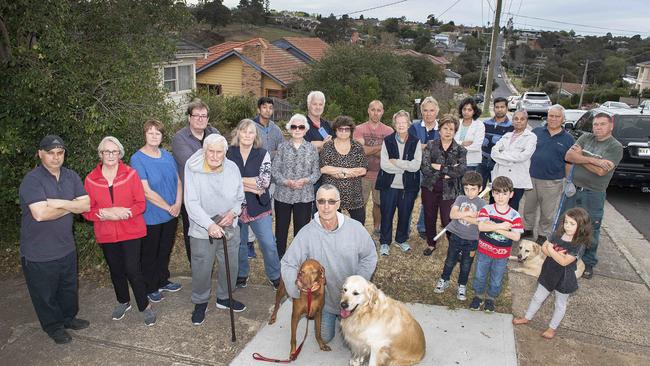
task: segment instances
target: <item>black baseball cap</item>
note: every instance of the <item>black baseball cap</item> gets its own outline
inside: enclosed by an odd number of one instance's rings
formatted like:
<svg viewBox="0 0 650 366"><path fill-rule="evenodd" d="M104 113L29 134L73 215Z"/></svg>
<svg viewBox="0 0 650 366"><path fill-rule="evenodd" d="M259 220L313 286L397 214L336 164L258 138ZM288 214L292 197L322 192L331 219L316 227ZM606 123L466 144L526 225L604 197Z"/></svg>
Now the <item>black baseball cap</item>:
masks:
<svg viewBox="0 0 650 366"><path fill-rule="evenodd" d="M65 143L64 142L62 138L56 135L46 135L40 142L39 149L42 150L47 151L51 150L55 148L59 148L66 149Z"/></svg>

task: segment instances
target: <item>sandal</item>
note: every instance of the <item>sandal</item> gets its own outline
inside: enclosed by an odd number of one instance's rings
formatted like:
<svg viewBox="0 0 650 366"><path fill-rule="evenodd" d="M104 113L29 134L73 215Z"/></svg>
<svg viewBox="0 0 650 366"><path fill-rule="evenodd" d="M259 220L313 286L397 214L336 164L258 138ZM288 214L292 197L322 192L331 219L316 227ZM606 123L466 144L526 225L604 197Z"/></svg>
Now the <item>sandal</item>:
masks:
<svg viewBox="0 0 650 366"><path fill-rule="evenodd" d="M434 246L429 246L424 250L423 255L426 256L431 256L436 249L436 247Z"/></svg>

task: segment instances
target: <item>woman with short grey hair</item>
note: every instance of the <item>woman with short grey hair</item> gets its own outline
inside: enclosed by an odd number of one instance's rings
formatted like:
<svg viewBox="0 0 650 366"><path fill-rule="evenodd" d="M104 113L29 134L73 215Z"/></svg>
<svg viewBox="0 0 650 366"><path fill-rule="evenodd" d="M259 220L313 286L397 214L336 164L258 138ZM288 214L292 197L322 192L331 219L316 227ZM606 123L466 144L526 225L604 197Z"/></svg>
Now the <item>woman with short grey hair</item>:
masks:
<svg viewBox="0 0 650 366"><path fill-rule="evenodd" d="M225 157L228 147L226 139L219 134L211 134L204 138L203 148L198 150L187 160L184 170L184 186L185 192L184 203L190 219L189 235L191 247L192 292L191 299L195 306L191 319L195 326L203 323L210 298L214 260L218 262L216 297L216 307L220 309L233 309L236 313L247 309L243 303L228 297L228 287L226 271L224 246L213 242L213 238L218 239L226 235L231 283L232 287L238 271L238 255L240 243L238 221L244 196L243 186L240 173L236 164Z"/></svg>
<svg viewBox="0 0 650 366"><path fill-rule="evenodd" d="M278 253L280 260L285 253L289 227L293 214L293 233L295 237L300 229L311 220L311 210L314 199L314 185L321 176L318 153L315 147L304 139L308 125L306 117L301 114L294 114L286 125L286 129L292 137L280 145L271 165L272 180L276 183L276 190L274 195L275 231Z"/></svg>

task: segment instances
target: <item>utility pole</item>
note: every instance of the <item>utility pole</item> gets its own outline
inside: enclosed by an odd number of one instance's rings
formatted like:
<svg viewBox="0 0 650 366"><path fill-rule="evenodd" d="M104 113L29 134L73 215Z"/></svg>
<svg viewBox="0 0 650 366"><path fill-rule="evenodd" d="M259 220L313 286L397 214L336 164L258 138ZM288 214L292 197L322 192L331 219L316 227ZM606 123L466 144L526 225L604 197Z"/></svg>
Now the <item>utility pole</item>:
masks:
<svg viewBox="0 0 650 366"><path fill-rule="evenodd" d="M481 63L479 76L479 80L477 86L477 93L481 91L480 90L483 74L485 68L485 64L487 60L485 55L488 51L487 50L487 42L484 49L485 50L478 51L482 54L481 59Z"/></svg>
<svg viewBox="0 0 650 366"><path fill-rule="evenodd" d="M535 86L535 90L539 90L539 80L541 69L541 68L545 66L546 57L544 56L540 56L536 57L536 64L532 64L538 68Z"/></svg>
<svg viewBox="0 0 650 366"><path fill-rule="evenodd" d="M493 79L495 64L501 61L496 59L497 43L500 30L500 18L502 6L502 0L497 0L496 5L495 15L493 27L492 31L490 53L488 66L488 70L485 89L484 94L484 110L489 112L489 106L491 103L491 98Z"/></svg>
<svg viewBox="0 0 650 366"><path fill-rule="evenodd" d="M579 110L582 106L584 92L587 76L589 62L588 58L585 63L585 67L582 80L580 97L579 102L578 108Z"/></svg>
<svg viewBox="0 0 650 366"><path fill-rule="evenodd" d="M556 104L560 104L561 97L561 93L563 86L563 84L564 74L561 75L560 85L558 91L557 99L556 100Z"/></svg>

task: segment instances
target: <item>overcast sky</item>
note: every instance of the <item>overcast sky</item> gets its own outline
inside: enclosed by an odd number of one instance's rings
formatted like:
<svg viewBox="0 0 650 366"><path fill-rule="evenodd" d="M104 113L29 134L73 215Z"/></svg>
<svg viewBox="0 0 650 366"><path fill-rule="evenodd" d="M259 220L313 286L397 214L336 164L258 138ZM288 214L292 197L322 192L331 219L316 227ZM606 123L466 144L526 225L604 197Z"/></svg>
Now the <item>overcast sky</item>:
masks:
<svg viewBox="0 0 650 366"><path fill-rule="evenodd" d="M549 30L567 30L574 29L578 34L589 35L603 35L609 32L615 35L631 36L638 33L643 37L650 37L650 1L646 0L503 0L502 11L502 25L513 15L516 27ZM376 9L350 15L356 18L362 13L365 17L373 17L381 19L404 16L410 20L425 21L428 14L433 14L437 17L449 8L441 17L443 21L453 20L456 24L475 25L486 24L493 21L493 9L497 0L408 0ZM277 10L300 10L310 13L319 13L327 16L332 13L337 16L397 2L400 0L327 0L323 1L313 0L271 0L270 7ZM229 7L235 7L240 0L224 0L224 4ZM524 16L542 18L538 19L525 18Z"/></svg>

